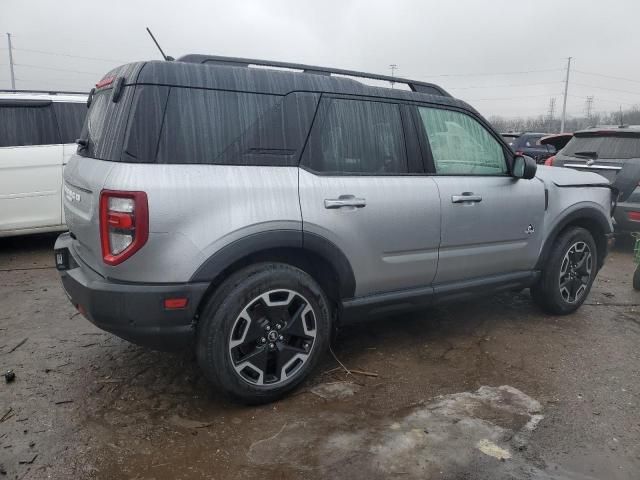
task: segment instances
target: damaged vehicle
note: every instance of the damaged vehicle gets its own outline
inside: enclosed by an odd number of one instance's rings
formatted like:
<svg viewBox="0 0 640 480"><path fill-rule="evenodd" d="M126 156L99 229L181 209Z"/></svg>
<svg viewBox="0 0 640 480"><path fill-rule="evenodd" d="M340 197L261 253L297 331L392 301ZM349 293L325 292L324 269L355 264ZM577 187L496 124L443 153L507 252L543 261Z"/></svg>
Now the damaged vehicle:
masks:
<svg viewBox="0 0 640 480"><path fill-rule="evenodd" d="M622 196L614 214L614 222L616 231L623 232L635 232L640 231L640 189L638 185L640 166L640 126L632 125L597 127L576 132L552 160L550 164L554 166L565 167L585 172L595 172L607 178L620 192Z"/></svg>
<svg viewBox="0 0 640 480"><path fill-rule="evenodd" d="M606 256L612 229L611 215L616 196L606 179L597 174L542 166L514 152L475 109L432 83L315 66L190 54L176 61L131 63L111 71L96 85L79 145L64 174L64 203L69 232L60 236L55 245L56 264L70 301L92 323L127 340L159 349L194 348L201 368L212 382L235 399L250 403L272 401L292 390L310 374L328 348L332 332L339 323L352 318L384 315L496 292L531 288L533 300L549 313L561 315L573 312L583 303ZM368 86L367 80L406 84L407 90Z"/></svg>

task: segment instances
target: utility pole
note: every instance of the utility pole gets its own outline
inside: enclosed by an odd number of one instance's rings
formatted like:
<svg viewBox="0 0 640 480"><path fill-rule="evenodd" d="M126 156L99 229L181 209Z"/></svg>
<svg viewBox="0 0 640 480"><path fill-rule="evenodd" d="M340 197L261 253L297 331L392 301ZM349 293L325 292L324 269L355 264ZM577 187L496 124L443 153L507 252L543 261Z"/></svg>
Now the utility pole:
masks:
<svg viewBox="0 0 640 480"><path fill-rule="evenodd" d="M548 119L548 130L551 134L553 126L553 121L555 109L556 98L552 97L549 102Z"/></svg>
<svg viewBox="0 0 640 480"><path fill-rule="evenodd" d="M563 107L561 121L560 133L563 133L565 128L566 112L567 95L568 91L569 78L571 62L572 57L568 57L568 59L565 83L563 103Z"/></svg>
<svg viewBox="0 0 640 480"><path fill-rule="evenodd" d="M9 61L11 80L11 87L14 91L15 89L15 85L14 66L12 53L11 34L7 32L8 50Z"/></svg>
<svg viewBox="0 0 640 480"><path fill-rule="evenodd" d="M594 96L587 96L585 102L585 112L587 119L589 123L590 124L592 117L592 112Z"/></svg>
<svg viewBox="0 0 640 480"><path fill-rule="evenodd" d="M391 70L391 77L394 78L395 76L395 71L398 67L398 65L396 64L390 64L389 67ZM391 88L394 88L394 81L391 81Z"/></svg>
<svg viewBox="0 0 640 480"><path fill-rule="evenodd" d="M620 126L624 125L623 118L623 114L622 107L620 104L619 108L620 120Z"/></svg>

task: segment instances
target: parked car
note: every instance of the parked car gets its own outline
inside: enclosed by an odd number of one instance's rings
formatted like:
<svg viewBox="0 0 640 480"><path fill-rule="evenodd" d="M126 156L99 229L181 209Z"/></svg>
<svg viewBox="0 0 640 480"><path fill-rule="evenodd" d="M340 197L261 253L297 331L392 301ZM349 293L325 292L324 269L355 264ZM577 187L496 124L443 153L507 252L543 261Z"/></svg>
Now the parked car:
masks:
<svg viewBox="0 0 640 480"><path fill-rule="evenodd" d="M640 168L640 126L611 126L592 128L576 132L573 137L555 157L551 165L571 168L581 171L597 172L605 177L611 182L616 183L626 199L618 204L614 216L615 230L631 232L640 231L640 191L636 177L636 170Z"/></svg>
<svg viewBox="0 0 640 480"><path fill-rule="evenodd" d="M64 214L62 206L62 181L63 169L69 158L76 150L75 141L79 136L87 110L86 103L87 95L51 92L0 91L0 237L66 229Z"/></svg>
<svg viewBox="0 0 640 480"><path fill-rule="evenodd" d="M535 160L538 164L542 164L548 158L557 152L552 145L543 145L539 142L542 138L548 136L548 134L542 133L514 133L510 132L501 134L505 140L516 154L529 156Z"/></svg>
<svg viewBox="0 0 640 480"><path fill-rule="evenodd" d="M570 141L573 136L573 133L561 133L557 134L552 134L544 137L540 139L540 145L551 145L556 152L559 152ZM550 156L544 161L544 165L553 166L555 159L555 155Z"/></svg>
<svg viewBox="0 0 640 480"><path fill-rule="evenodd" d="M137 62L110 71L96 86L77 152L65 168L65 210L70 232L59 236L55 246L56 263L70 301L95 325L131 341L161 349L192 346L207 377L232 397L249 403L275 400L299 384L314 368L328 348L332 329L349 318L387 314L445 301L455 301L492 292L531 287L534 301L553 314L572 313L582 304L605 257L611 231L612 189L600 175L539 166L514 153L478 112L435 85L405 79L313 66L189 54L175 62ZM355 79L362 77L407 84L411 91L368 86Z"/></svg>

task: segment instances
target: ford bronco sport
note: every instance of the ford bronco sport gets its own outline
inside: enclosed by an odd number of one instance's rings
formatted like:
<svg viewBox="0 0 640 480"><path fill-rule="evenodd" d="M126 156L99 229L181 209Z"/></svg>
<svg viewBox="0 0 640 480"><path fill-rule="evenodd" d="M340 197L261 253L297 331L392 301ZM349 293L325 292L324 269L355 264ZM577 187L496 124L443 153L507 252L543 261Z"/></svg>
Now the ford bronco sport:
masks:
<svg viewBox="0 0 640 480"><path fill-rule="evenodd" d="M516 154L474 109L433 84L321 67L189 54L177 61L132 63L110 71L90 94L89 109L76 154L69 162L64 175L65 207L69 233L59 236L55 246L56 261L66 293L75 307L95 325L133 342L161 349L192 346L207 377L229 395L243 402L264 402L278 398L298 385L318 364L337 322L352 317L385 314L502 290L531 289L533 300L554 315L571 313L583 303L607 252L614 196L608 183L601 175L543 166ZM406 90L367 86L360 78L405 83Z"/></svg>

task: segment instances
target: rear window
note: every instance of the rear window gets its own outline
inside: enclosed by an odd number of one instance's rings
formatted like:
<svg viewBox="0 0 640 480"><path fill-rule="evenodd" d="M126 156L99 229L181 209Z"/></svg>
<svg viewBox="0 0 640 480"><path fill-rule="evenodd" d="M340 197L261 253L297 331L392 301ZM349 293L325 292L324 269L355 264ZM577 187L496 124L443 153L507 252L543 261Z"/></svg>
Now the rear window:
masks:
<svg viewBox="0 0 640 480"><path fill-rule="evenodd" d="M62 143L74 143L80 136L83 124L88 110L85 102L72 103L68 102L54 102L53 107L58 124Z"/></svg>
<svg viewBox="0 0 640 480"><path fill-rule="evenodd" d="M0 147L31 146L57 144L61 143L58 129L50 102L33 102L32 104L18 105L0 105Z"/></svg>
<svg viewBox="0 0 640 480"><path fill-rule="evenodd" d="M128 113L135 86L125 86L118 102L112 102L112 89L105 89L94 94L80 137L87 142L87 147L78 149L78 154L103 160L120 161L121 157L124 135L127 125Z"/></svg>
<svg viewBox="0 0 640 480"><path fill-rule="evenodd" d="M524 147L539 147L540 145L540 139L544 136L540 135L537 135L539 136L528 136L523 139L524 143L523 144Z"/></svg>
<svg viewBox="0 0 640 480"><path fill-rule="evenodd" d="M505 135L503 134L502 136L505 141L509 146L513 147L515 144L518 138L518 136L509 135Z"/></svg>
<svg viewBox="0 0 640 480"><path fill-rule="evenodd" d="M574 136L562 150L562 154L569 156L574 156L582 152L596 152L599 159L619 159L640 158L640 136L622 136L618 135L614 136L609 135L605 136L590 135L588 136Z"/></svg>

